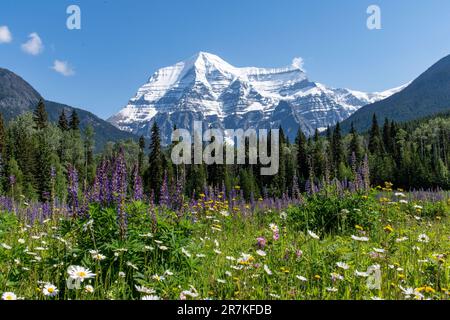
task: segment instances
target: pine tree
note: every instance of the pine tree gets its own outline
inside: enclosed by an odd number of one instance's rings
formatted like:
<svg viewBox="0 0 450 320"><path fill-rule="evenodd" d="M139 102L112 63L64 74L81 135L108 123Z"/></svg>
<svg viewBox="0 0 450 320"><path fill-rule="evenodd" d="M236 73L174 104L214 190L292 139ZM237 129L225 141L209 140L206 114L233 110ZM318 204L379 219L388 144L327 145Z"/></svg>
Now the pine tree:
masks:
<svg viewBox="0 0 450 320"><path fill-rule="evenodd" d="M35 170L34 175L36 182L36 187L40 201L48 201L51 199L49 198L51 187L51 178L50 174L52 165L51 162L52 154L51 147L47 138L48 134L44 131L39 132L37 137L38 145L35 156Z"/></svg>
<svg viewBox="0 0 450 320"><path fill-rule="evenodd" d="M70 123L69 125L70 129L75 131L79 130L80 121L77 113L76 110L73 110L71 116Z"/></svg>
<svg viewBox="0 0 450 320"><path fill-rule="evenodd" d="M351 138L349 145L349 154L348 158L350 163L351 163L353 154L355 158L354 160L358 163L361 161L362 155L361 148L360 146L358 133L356 131L352 121L351 126L350 134Z"/></svg>
<svg viewBox="0 0 450 320"><path fill-rule="evenodd" d="M33 114L33 118L35 125L35 129L40 130L46 128L48 124L48 116L45 108L45 104L41 98Z"/></svg>
<svg viewBox="0 0 450 320"><path fill-rule="evenodd" d="M281 196L286 190L286 156L285 149L286 139L282 128L280 125L279 130L279 168L278 173L274 176L272 189L275 196Z"/></svg>
<svg viewBox="0 0 450 320"><path fill-rule="evenodd" d="M307 160L307 142L306 137L302 131L303 130L299 129L297 135L296 139L297 151L297 168L298 176L300 180L300 185L304 185L304 183L309 176L309 171L308 173L309 168Z"/></svg>
<svg viewBox="0 0 450 320"><path fill-rule="evenodd" d="M85 150L85 174L84 185L85 191L87 187L87 183L91 183L94 181L95 175L94 151L94 137L95 133L93 128L91 124L88 124L85 130L84 148Z"/></svg>
<svg viewBox="0 0 450 320"><path fill-rule="evenodd" d="M382 153L382 141L380 131L378 124L377 118L375 114L373 114L372 125L369 135L369 142L368 146L370 153L375 154L375 153L380 154Z"/></svg>
<svg viewBox="0 0 450 320"><path fill-rule="evenodd" d="M163 157L161 147L160 132L156 122L154 122L151 131L151 142L149 148L150 152L149 159L149 167L147 170L147 179L148 187L149 191L153 190L157 201L159 201L159 196L161 188L163 177Z"/></svg>
<svg viewBox="0 0 450 320"><path fill-rule="evenodd" d="M392 139L391 126L389 121L386 117L384 122L383 129L383 141L385 149L386 152L391 153L393 150L393 143Z"/></svg>
<svg viewBox="0 0 450 320"><path fill-rule="evenodd" d="M341 123L337 122L331 140L331 154L333 161L334 168L337 170L338 169L340 164L344 161L344 149L343 145L341 132L340 128L340 124Z"/></svg>
<svg viewBox="0 0 450 320"><path fill-rule="evenodd" d="M139 174L141 175L143 174L144 162L145 141L145 140L143 135L141 135L139 139L139 149L138 160Z"/></svg>
<svg viewBox="0 0 450 320"><path fill-rule="evenodd" d="M65 110L63 109L59 117L58 123L58 127L63 131L67 131L71 128L69 128L69 124L67 118L65 114Z"/></svg>
<svg viewBox="0 0 450 320"><path fill-rule="evenodd" d="M6 139L4 122L2 113L0 113L0 156L2 160L4 159L6 148Z"/></svg>

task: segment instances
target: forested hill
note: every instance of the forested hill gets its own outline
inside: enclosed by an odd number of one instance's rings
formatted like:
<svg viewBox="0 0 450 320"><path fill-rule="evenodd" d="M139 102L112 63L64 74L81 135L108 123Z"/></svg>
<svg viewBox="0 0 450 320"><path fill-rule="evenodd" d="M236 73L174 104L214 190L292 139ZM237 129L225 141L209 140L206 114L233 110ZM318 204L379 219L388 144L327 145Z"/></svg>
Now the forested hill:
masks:
<svg viewBox="0 0 450 320"><path fill-rule="evenodd" d="M341 127L344 132L349 132L352 123L357 131L362 132L369 129L371 125L372 114L376 114L377 118L382 121L386 118L398 122L402 122L417 119L445 111L450 110L450 55L440 60L422 74L403 90L386 99L365 106L357 111L347 119L341 123Z"/></svg>
<svg viewBox="0 0 450 320"><path fill-rule="evenodd" d="M22 114L29 111L33 111L42 97L32 86L19 76L12 72L6 69L0 68L0 111L5 121L9 121ZM89 123L95 130L95 147L96 151L101 150L108 141L117 141L121 140L132 139L137 141L138 137L133 134L119 130L108 122L101 119L90 112L59 103L50 101L44 101L50 122L57 122L63 109L68 117L74 109L78 115L80 122L80 129L84 130Z"/></svg>

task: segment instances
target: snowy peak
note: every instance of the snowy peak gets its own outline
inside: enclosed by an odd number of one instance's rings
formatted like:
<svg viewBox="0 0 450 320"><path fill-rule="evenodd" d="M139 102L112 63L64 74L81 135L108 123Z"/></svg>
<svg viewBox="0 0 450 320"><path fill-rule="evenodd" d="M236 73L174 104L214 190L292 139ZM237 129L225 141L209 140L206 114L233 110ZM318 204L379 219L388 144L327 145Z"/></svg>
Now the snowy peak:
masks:
<svg viewBox="0 0 450 320"><path fill-rule="evenodd" d="M243 128L254 127L272 127L287 124L291 126L296 125L309 134L317 128L322 128L345 119L362 106L385 98L402 89L402 87L379 93L367 93L346 89L336 89L309 80L303 67L303 60L295 57L291 65L279 68L236 67L216 55L205 52L200 52L191 57L174 65L157 70L129 102L127 106L108 120L120 129L138 134L149 135L150 123L157 122L160 127L171 129L175 125L179 128L190 129L193 120L203 120L211 125ZM285 110L288 105L291 111L282 113L277 107L282 101ZM294 132L299 128L286 128L288 132ZM170 132L162 132L170 138ZM290 114L291 119L282 119Z"/></svg>

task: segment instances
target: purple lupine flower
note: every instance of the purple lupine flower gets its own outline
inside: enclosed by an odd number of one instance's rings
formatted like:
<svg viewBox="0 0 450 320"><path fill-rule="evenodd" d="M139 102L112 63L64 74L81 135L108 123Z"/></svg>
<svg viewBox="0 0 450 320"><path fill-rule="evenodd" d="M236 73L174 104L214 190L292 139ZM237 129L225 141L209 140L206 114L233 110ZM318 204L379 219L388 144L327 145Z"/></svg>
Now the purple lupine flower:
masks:
<svg viewBox="0 0 450 320"><path fill-rule="evenodd" d="M296 199L299 199L300 197L300 191L298 182L298 178L297 175L294 175L293 180L292 193L292 197Z"/></svg>
<svg viewBox="0 0 450 320"><path fill-rule="evenodd" d="M169 190L168 183L167 173L165 172L162 185L161 184L160 197L160 203L159 201L160 206L168 208L170 208L170 194Z"/></svg>
<svg viewBox="0 0 450 320"><path fill-rule="evenodd" d="M181 177L177 179L175 190L173 193L172 206L175 211L176 209L179 214L180 214L184 203L184 196L183 198L184 190L184 181L183 177Z"/></svg>
<svg viewBox="0 0 450 320"><path fill-rule="evenodd" d="M120 234L123 239L126 235L127 227L127 215L125 211L125 206L126 194L128 185L127 178L127 171L125 161L124 151L122 147L121 147L115 159L114 166L114 170L112 176L111 186L112 188L113 198L117 207L117 215L120 233Z"/></svg>
<svg viewBox="0 0 450 320"><path fill-rule="evenodd" d="M368 191L370 188L370 176L369 163L367 154L365 154L362 166L362 173L365 191Z"/></svg>
<svg viewBox="0 0 450 320"><path fill-rule="evenodd" d="M71 165L69 165L68 172L68 197L69 211L72 216L73 217L77 217L79 208L78 189L78 174L76 168Z"/></svg>
<svg viewBox="0 0 450 320"><path fill-rule="evenodd" d="M142 200L143 198L143 194L142 179L139 173L139 166L137 163L134 167L133 174L133 199L136 200Z"/></svg>
<svg viewBox="0 0 450 320"><path fill-rule="evenodd" d="M14 175L10 175L9 178L9 180L10 186L14 186L16 183L16 177Z"/></svg>

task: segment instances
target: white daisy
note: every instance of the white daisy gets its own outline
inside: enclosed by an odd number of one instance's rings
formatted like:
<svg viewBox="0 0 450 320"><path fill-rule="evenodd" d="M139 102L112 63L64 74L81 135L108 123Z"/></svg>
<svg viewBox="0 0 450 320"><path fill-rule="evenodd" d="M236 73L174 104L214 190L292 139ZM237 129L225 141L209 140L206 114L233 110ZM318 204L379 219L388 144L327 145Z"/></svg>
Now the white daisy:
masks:
<svg viewBox="0 0 450 320"><path fill-rule="evenodd" d="M426 234L420 234L418 237L418 241L424 243L428 243L430 239L429 238Z"/></svg>
<svg viewBox="0 0 450 320"><path fill-rule="evenodd" d="M349 269L349 265L343 262L337 262L336 264L338 268L340 268L344 270L345 270Z"/></svg>
<svg viewBox="0 0 450 320"><path fill-rule="evenodd" d="M166 280L165 279L165 277L164 276L160 276L157 274L156 274L152 276L152 279L158 281L158 282Z"/></svg>
<svg viewBox="0 0 450 320"><path fill-rule="evenodd" d="M160 300L162 299L158 296L154 295L148 295L144 296L140 299L143 300Z"/></svg>
<svg viewBox="0 0 450 320"><path fill-rule="evenodd" d="M265 251L261 250L257 250L256 253L261 256L264 257L267 255Z"/></svg>
<svg viewBox="0 0 450 320"><path fill-rule="evenodd" d="M227 211L225 209L224 211L223 209L220 213L222 216L227 217L231 214Z"/></svg>
<svg viewBox="0 0 450 320"><path fill-rule="evenodd" d="M99 254L93 255L92 254L92 258L97 261L101 261L107 258L106 257L106 256L103 255L98 253Z"/></svg>
<svg viewBox="0 0 450 320"><path fill-rule="evenodd" d="M84 288L85 292L88 293L93 293L94 291L94 290L93 286L89 285L86 285Z"/></svg>
<svg viewBox="0 0 450 320"><path fill-rule="evenodd" d="M360 237L353 235L352 234L351 238L356 241L366 242L370 240L366 237Z"/></svg>
<svg viewBox="0 0 450 320"><path fill-rule="evenodd" d="M304 276L297 275L296 278L303 282L307 282L308 281L307 278L303 277Z"/></svg>
<svg viewBox="0 0 450 320"><path fill-rule="evenodd" d="M189 296L193 298L194 298L198 297L198 293L195 291L191 289L192 290L185 290L180 293L180 296Z"/></svg>
<svg viewBox="0 0 450 320"><path fill-rule="evenodd" d="M70 266L67 271L71 279L78 280L82 282L86 279L92 278L96 276L96 274L91 272L90 270L81 266Z"/></svg>
<svg viewBox="0 0 450 320"><path fill-rule="evenodd" d="M141 286L135 285L136 290L141 293L146 293L144 294L150 295L155 293L155 290L150 288L144 287L146 286Z"/></svg>
<svg viewBox="0 0 450 320"><path fill-rule="evenodd" d="M139 270L139 268L131 262L129 260L128 262L127 260L126 265L136 270Z"/></svg>
<svg viewBox="0 0 450 320"><path fill-rule="evenodd" d="M9 250L11 250L13 248L5 243L2 243L1 245L4 249Z"/></svg>
<svg viewBox="0 0 450 320"><path fill-rule="evenodd" d="M181 248L182 253L187 257L191 257L191 253L184 248Z"/></svg>
<svg viewBox="0 0 450 320"><path fill-rule="evenodd" d="M317 239L317 240L321 238L315 233L309 230L307 231L309 235L309 236L313 238L313 239Z"/></svg>
<svg viewBox="0 0 450 320"><path fill-rule="evenodd" d="M17 297L15 293L11 292L4 292L2 295L2 300L17 300Z"/></svg>
<svg viewBox="0 0 450 320"><path fill-rule="evenodd" d="M361 272L357 270L355 270L355 275L359 277L367 277L370 275L366 272Z"/></svg>
<svg viewBox="0 0 450 320"><path fill-rule="evenodd" d="M267 265L264 265L264 270L268 275L272 275L272 272Z"/></svg>
<svg viewBox="0 0 450 320"><path fill-rule="evenodd" d="M52 297L57 295L59 291L55 285L47 283L43 288L42 291L45 296L49 296Z"/></svg>

